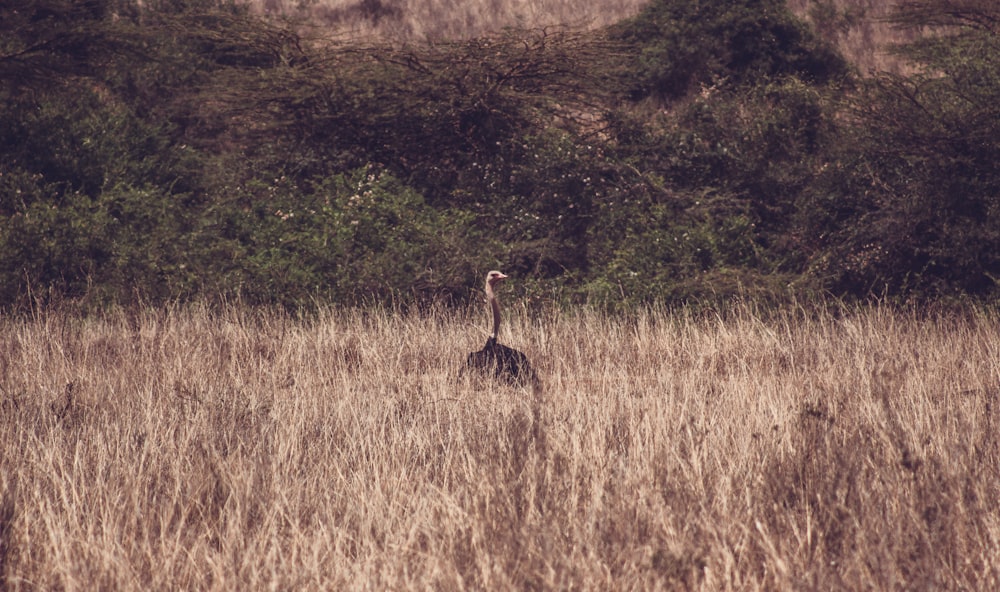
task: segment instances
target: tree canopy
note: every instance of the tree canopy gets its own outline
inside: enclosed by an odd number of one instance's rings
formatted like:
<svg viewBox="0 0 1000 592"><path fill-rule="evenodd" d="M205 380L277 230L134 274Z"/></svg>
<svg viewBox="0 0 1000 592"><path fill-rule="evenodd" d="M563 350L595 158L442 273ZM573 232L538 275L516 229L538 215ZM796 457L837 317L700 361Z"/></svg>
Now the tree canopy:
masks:
<svg viewBox="0 0 1000 592"><path fill-rule="evenodd" d="M74 298L91 304L227 296L294 307L320 302L464 300L487 268L502 267L519 277L524 296L617 305L721 297L737 293L780 299L791 291L857 297L995 297L1000 269L1000 180L997 175L1000 69L997 35L998 9L986 0L924 0L900 4L893 22L926 32L914 42L894 49L912 64L908 74L862 77L778 0L654 1L637 17L601 31L511 30L470 40L411 43L336 40L300 23L254 14L245 7L223 1L27 0L0 5L0 304L10 306L41 298Z"/></svg>

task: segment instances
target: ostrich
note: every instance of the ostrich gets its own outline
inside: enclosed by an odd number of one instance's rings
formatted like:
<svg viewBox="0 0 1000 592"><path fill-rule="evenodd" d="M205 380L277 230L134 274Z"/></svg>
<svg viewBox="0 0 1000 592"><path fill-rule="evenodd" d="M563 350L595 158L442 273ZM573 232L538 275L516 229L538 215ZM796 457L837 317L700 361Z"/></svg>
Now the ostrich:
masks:
<svg viewBox="0 0 1000 592"><path fill-rule="evenodd" d="M488 375L491 374L512 384L529 382L536 383L537 378L525 354L519 351L501 344L497 343L500 321L500 312L499 305L494 292L494 286L509 277L498 271L490 271L486 277L485 290L493 321L492 332L483 348L468 355L466 363L467 368L474 369Z"/></svg>

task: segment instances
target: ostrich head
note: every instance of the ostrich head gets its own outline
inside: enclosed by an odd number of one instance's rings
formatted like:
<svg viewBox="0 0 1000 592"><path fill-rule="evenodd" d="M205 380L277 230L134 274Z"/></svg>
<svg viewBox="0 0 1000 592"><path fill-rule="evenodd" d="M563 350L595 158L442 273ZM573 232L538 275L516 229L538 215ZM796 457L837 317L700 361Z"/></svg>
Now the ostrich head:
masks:
<svg viewBox="0 0 1000 592"><path fill-rule="evenodd" d="M488 286L492 287L507 278L508 276L499 271L493 270L495 271L491 271L487 274L486 281Z"/></svg>

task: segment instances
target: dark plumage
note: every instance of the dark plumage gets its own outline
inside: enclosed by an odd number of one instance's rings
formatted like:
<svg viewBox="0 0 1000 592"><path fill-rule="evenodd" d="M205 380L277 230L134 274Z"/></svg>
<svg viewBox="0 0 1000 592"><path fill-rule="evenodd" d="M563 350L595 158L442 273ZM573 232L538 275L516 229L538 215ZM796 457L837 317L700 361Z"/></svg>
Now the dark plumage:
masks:
<svg viewBox="0 0 1000 592"><path fill-rule="evenodd" d="M528 382L535 382L537 378L526 356L522 352L498 343L497 339L499 331L500 317L499 305L494 292L494 285L504 280L507 276L498 271L490 271L487 275L485 289L493 320L492 332L482 350L470 353L467 358L466 367L513 384L524 384Z"/></svg>
<svg viewBox="0 0 1000 592"><path fill-rule="evenodd" d="M467 358L467 366L483 373L511 383L524 383L534 378L534 372L525 354L517 350L498 343L494 337L490 337L482 349L478 351L470 353Z"/></svg>

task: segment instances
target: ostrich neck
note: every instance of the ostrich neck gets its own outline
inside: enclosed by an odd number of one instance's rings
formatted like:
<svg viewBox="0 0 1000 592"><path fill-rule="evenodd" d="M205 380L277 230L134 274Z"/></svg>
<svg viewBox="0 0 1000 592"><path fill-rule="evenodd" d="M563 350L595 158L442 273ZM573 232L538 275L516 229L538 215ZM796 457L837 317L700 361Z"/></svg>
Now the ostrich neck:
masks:
<svg viewBox="0 0 1000 592"><path fill-rule="evenodd" d="M491 337L495 341L498 337L500 322L500 310L498 302L491 286L487 284L486 289L487 299L491 309L493 321Z"/></svg>

